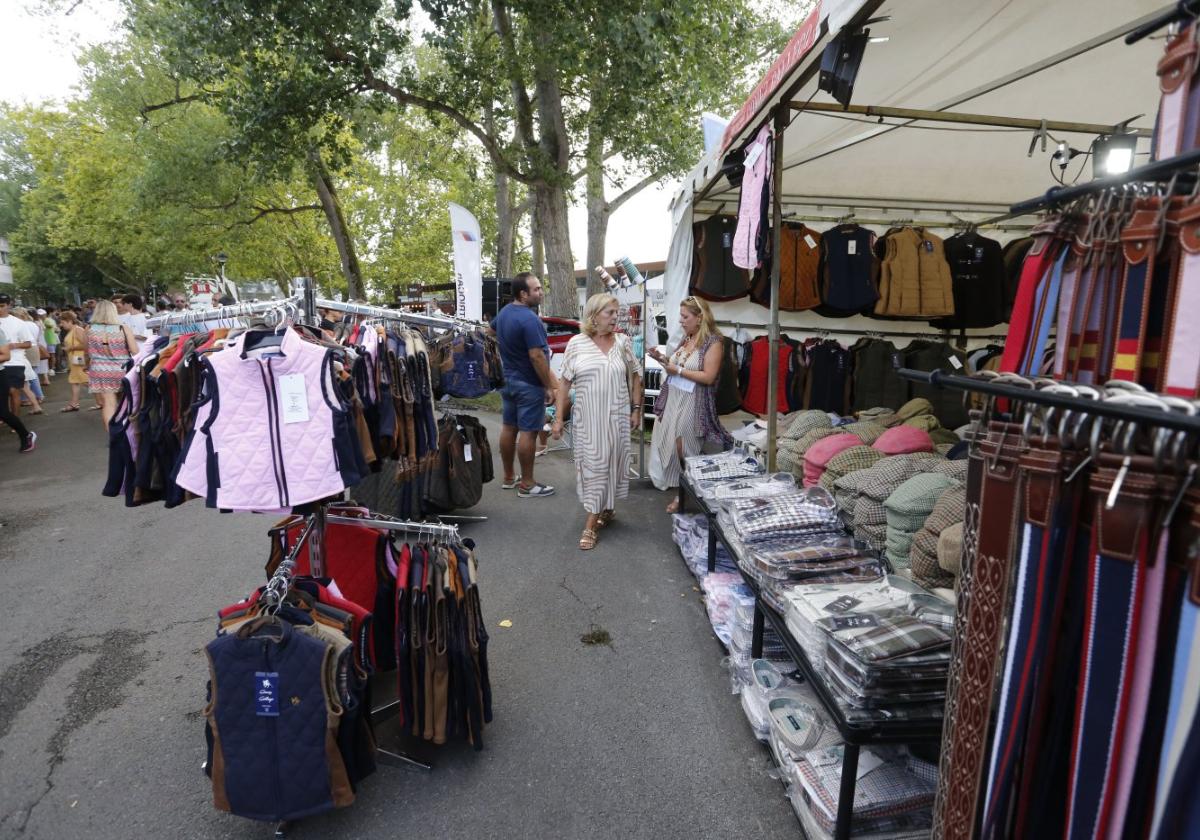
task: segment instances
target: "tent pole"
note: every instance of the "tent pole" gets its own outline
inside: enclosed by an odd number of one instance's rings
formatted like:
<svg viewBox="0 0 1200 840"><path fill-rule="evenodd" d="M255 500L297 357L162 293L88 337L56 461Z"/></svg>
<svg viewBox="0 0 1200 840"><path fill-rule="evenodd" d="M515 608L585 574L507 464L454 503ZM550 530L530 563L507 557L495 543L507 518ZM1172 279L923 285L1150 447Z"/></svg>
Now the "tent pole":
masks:
<svg viewBox="0 0 1200 840"><path fill-rule="evenodd" d="M768 374L766 407L767 413L767 471L772 474L776 469L777 413L777 397L779 377L778 362L779 328L779 296L781 265L780 257L782 245L782 194L783 140L788 123L789 109L785 103L780 103L774 111L774 132L772 178L772 239L770 279L770 308Z"/></svg>
<svg viewBox="0 0 1200 840"><path fill-rule="evenodd" d="M871 117L941 122L1038 130L1043 128L1053 131L1093 134L1131 133L1141 137L1149 137L1152 133L1151 129L1124 128L1120 126L1093 123L1047 120L956 112L868 105L855 105L845 106L835 103L825 103L792 101L789 106L794 110L818 113L847 114Z"/></svg>

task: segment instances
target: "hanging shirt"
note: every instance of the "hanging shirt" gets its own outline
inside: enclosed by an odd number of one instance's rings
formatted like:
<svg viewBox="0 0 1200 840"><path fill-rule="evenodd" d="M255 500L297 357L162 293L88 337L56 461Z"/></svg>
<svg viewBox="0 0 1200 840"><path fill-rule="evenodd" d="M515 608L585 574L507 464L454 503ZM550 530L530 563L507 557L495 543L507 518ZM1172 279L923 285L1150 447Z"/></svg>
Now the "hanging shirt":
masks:
<svg viewBox="0 0 1200 840"><path fill-rule="evenodd" d="M734 239L733 256L733 265L747 269L755 269L761 264L766 229L765 212L770 205L772 144L770 127L764 124L745 153L745 172L742 183L736 231Z"/></svg>
<svg viewBox="0 0 1200 840"><path fill-rule="evenodd" d="M962 233L948 238L944 243L945 256L951 271L955 315L930 322L932 326L941 329L976 328L990 327L1005 321L1005 294L1006 272L1002 247L994 240L972 233Z"/></svg>

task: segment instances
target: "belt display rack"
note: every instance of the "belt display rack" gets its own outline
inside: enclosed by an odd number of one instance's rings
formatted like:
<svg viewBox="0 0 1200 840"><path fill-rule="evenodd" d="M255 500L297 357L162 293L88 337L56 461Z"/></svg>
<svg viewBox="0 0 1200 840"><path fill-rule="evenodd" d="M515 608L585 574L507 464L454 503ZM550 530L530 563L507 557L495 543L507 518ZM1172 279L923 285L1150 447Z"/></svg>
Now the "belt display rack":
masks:
<svg viewBox="0 0 1200 840"><path fill-rule="evenodd" d="M708 525L708 543L707 566L709 573L715 571L717 543L722 544L735 562L743 579L754 594L754 610L751 653L752 658L761 658L765 625L769 621L825 711L833 722L845 743L840 780L837 813L834 831L835 840L847 840L851 837L860 748L865 745L935 743L941 740L943 725L942 719L921 722L899 721L874 721L863 725L849 722L822 675L812 664L804 650L788 628L784 617L764 599L758 582L743 569L714 512L689 483L687 476L682 475L679 489L679 512L684 512L688 499L692 500L705 517Z"/></svg>

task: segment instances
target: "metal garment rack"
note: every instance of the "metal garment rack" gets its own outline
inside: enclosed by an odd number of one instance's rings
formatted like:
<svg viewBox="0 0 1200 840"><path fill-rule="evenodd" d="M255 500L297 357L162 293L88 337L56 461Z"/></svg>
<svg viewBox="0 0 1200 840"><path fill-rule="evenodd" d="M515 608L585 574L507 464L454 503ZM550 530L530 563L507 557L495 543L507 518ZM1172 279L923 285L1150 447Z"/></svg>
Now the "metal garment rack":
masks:
<svg viewBox="0 0 1200 840"><path fill-rule="evenodd" d="M684 510L687 497L693 499L706 517L708 526L708 568L711 573L715 569L716 547L719 541L734 560L744 581L754 594L755 606L752 633L751 657L761 658L766 622L770 623L845 742L839 788L837 812L834 829L834 840L848 840L851 836L859 757L862 745L935 743L941 739L943 724L942 718L919 721L874 721L864 724L850 723L829 687L824 676L813 666L803 648L793 636L784 617L765 600L758 581L737 563L738 555L726 537L717 517L683 475L679 487L680 513Z"/></svg>

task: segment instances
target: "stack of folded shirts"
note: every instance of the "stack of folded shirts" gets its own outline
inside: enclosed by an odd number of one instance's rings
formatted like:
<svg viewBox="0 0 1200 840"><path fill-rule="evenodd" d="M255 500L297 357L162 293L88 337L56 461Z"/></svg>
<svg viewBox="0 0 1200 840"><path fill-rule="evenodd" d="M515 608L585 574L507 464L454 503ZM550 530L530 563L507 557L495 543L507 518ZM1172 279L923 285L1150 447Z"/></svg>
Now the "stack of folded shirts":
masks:
<svg viewBox="0 0 1200 840"><path fill-rule="evenodd" d="M805 487L811 487L817 485L830 459L842 452L852 447L862 446L862 440L855 435L843 431L823 438L812 445L804 454L804 471L803 483Z"/></svg>
<svg viewBox="0 0 1200 840"><path fill-rule="evenodd" d="M774 495L797 490L794 476L786 471L778 473L758 475L729 481L709 484L702 489L701 494L709 506L713 511L723 502L739 498L750 498Z"/></svg>
<svg viewBox="0 0 1200 840"><path fill-rule="evenodd" d="M739 657L751 658L754 608L753 603L738 604L731 626L730 653ZM790 661L790 657L781 639L768 623L764 628L761 658L771 660Z"/></svg>
<svg viewBox="0 0 1200 840"><path fill-rule="evenodd" d="M760 542L746 548L742 555L742 568L765 588L805 583L830 583L877 579L882 576L883 568L876 553L860 542L842 534L821 534L804 537Z"/></svg>
<svg viewBox="0 0 1200 840"><path fill-rule="evenodd" d="M906 750L898 747L871 746L862 748L859 755L859 766L853 806L853 836L889 838L927 837L932 824L932 807L937 784L910 768ZM809 838L832 837L838 806L844 747L836 746L812 752L796 763L798 782L788 794Z"/></svg>
<svg viewBox="0 0 1200 840"><path fill-rule="evenodd" d="M837 502L836 485L837 480L851 473L868 469L884 457L882 453L865 444L847 448L830 458L819 481L819 485L834 495ZM840 504L838 509L843 509Z"/></svg>
<svg viewBox="0 0 1200 840"><path fill-rule="evenodd" d="M771 732L771 718L768 705L774 700L780 698L794 698L801 691L796 680L785 672L777 663L764 659L754 659L751 664L749 681L740 693L741 704L748 720L758 740L767 743Z"/></svg>
<svg viewBox="0 0 1200 840"><path fill-rule="evenodd" d="M888 558L895 570L909 570L909 558L913 537L924 525L942 493L950 487L958 486L958 482L940 473L920 473L906 480L889 495L884 504L886 515L886 550Z"/></svg>
<svg viewBox="0 0 1200 840"><path fill-rule="evenodd" d="M868 543L877 550L883 551L886 541L887 517L884 502L898 487L914 475L927 471L931 465L927 463L932 456L925 454L904 454L883 459L868 471L870 478L860 485L860 493L853 512L854 533L856 537Z"/></svg>
<svg viewBox="0 0 1200 840"><path fill-rule="evenodd" d="M927 588L953 588L956 577L945 571L938 564L937 552L938 540L942 532L948 527L965 519L966 488L958 484L948 488L942 492L922 527L913 538L909 559L914 580Z"/></svg>
<svg viewBox="0 0 1200 840"><path fill-rule="evenodd" d="M763 471L755 460L735 451L731 451L712 455L693 456L684 459L685 474L698 490L709 482L740 479L761 474Z"/></svg>
<svg viewBox="0 0 1200 840"><path fill-rule="evenodd" d="M714 632L724 645L728 646L732 637L738 606L745 604L754 605L754 594L743 581L740 574L732 573L713 573L704 577L701 582L701 587L704 594L706 609Z"/></svg>
<svg viewBox="0 0 1200 840"><path fill-rule="evenodd" d="M801 683L785 696L771 697L767 704L768 721L770 729L769 742L774 759L785 777L792 776L796 762L804 758L808 753L840 745L843 740L835 724L822 707L808 684Z"/></svg>
<svg viewBox="0 0 1200 840"><path fill-rule="evenodd" d="M821 626L829 632L825 668L828 685L843 708L879 711L879 718L888 719L894 716L941 718L940 706L944 703L950 655L950 633L912 615L898 611L879 611L871 613L850 613L822 620Z"/></svg>
<svg viewBox="0 0 1200 840"><path fill-rule="evenodd" d="M673 514L673 539L678 546L687 566L698 579L708 574L708 518L702 514L677 514ZM716 546L715 565L715 572L732 573L738 571L735 561L728 553L719 541Z"/></svg>
<svg viewBox="0 0 1200 840"><path fill-rule="evenodd" d="M761 498L735 499L726 504L733 525L741 541L748 545L761 541L838 530L839 524L836 507L830 494L821 488L810 488L803 490Z"/></svg>
<svg viewBox="0 0 1200 840"><path fill-rule="evenodd" d="M902 583L890 577L876 581L863 583L806 585L796 586L781 593L786 623L796 641L800 644L813 666L819 669L824 660L826 645L826 634L819 623L822 619L849 611L864 612L886 610L906 611L913 593L923 591L909 582Z"/></svg>

